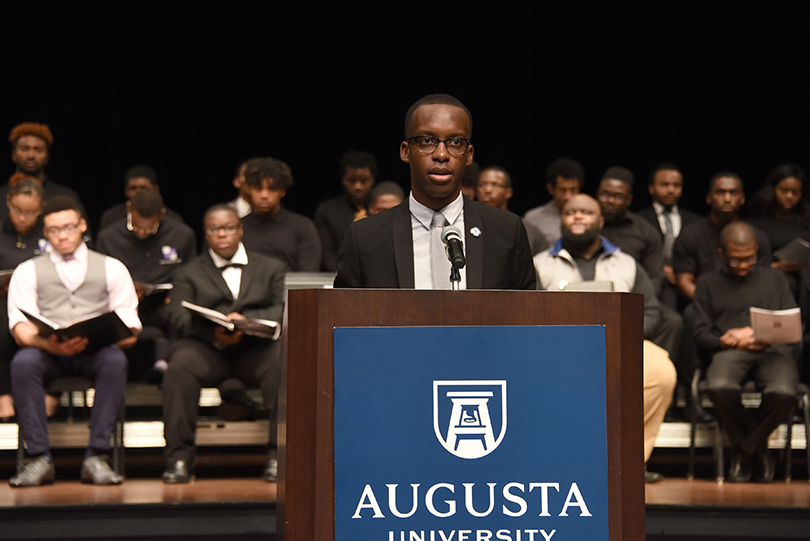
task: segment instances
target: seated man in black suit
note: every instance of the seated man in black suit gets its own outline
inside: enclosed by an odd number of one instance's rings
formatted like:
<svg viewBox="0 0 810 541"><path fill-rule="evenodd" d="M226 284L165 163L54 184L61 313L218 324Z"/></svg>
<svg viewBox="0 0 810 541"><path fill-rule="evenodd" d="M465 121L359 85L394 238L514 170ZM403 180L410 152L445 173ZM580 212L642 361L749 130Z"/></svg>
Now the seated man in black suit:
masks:
<svg viewBox="0 0 810 541"><path fill-rule="evenodd" d="M758 482L769 482L774 476L774 463L768 452L767 440L771 432L783 421L794 406L798 379L797 365L788 344L773 345L755 340L748 309L752 306L771 310L793 309L796 304L784 273L776 269L756 266L758 246L754 229L747 224L736 221L725 227L721 233L723 268L703 273L698 279L694 299L695 312L694 337L699 348L712 358L705 374L711 399L734 448L728 478L733 482L746 482L753 476ZM741 404L741 385L749 379L753 379L762 393L761 405L752 411Z"/></svg>
<svg viewBox="0 0 810 541"><path fill-rule="evenodd" d="M654 168L649 179L648 190L652 198L652 205L639 211L638 215L647 220L656 229L663 244L664 273L667 280L658 298L661 302L674 309L678 309L678 294L675 275L672 265L673 246L682 229L700 218L699 214L678 206L683 190L683 174L675 164L663 163Z"/></svg>
<svg viewBox="0 0 810 541"><path fill-rule="evenodd" d="M367 216L370 192L375 183L379 171L375 157L371 153L351 150L342 156L338 165L344 193L336 197L320 202L313 217L322 244L322 270L327 271L335 271L337 254L349 224Z"/></svg>
<svg viewBox="0 0 810 541"><path fill-rule="evenodd" d="M454 225L462 232L467 265L461 270L461 289L535 289L535 274L525 230L519 216L472 201L461 195L461 182L465 167L472 162L474 149L471 143L472 118L465 106L454 97L444 94L433 94L420 99L408 110L405 120L405 138L400 147L400 158L410 166L411 192L408 201L389 210L350 225L338 256L335 287L450 289L450 262L446 257L440 235L445 224Z"/></svg>
<svg viewBox="0 0 810 541"><path fill-rule="evenodd" d="M274 482L277 474L275 416L280 376L279 343L268 339L228 332L225 328L194 316L180 304L185 301L216 310L233 319L249 317L281 322L283 313L283 293L284 265L275 259L246 251L241 242L243 234L241 222L235 210L226 205L217 205L207 212L203 223L209 250L177 272L174 276L170 307L173 331L178 340L171 348L168 367L163 384L164 433L166 441L167 468L162 477L165 484L186 483L193 479L196 462L195 435L199 395L202 387L215 387L227 378L236 377L249 386L260 388L271 418L270 455L262 478Z"/></svg>

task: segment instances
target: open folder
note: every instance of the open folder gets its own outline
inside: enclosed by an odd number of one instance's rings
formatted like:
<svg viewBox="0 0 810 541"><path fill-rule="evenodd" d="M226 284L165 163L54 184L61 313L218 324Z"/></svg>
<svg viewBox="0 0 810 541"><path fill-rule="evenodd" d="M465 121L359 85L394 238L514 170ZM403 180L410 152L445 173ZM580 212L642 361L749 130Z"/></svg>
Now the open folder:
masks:
<svg viewBox="0 0 810 541"><path fill-rule="evenodd" d="M128 328L114 311L104 313L100 315L72 321L63 327L40 315L34 314L20 308L21 312L37 327L40 336L47 338L54 334L61 340L64 341L77 336L87 338L89 343L87 350L95 350L133 336L132 330Z"/></svg>
<svg viewBox="0 0 810 541"><path fill-rule="evenodd" d="M236 319L230 319L224 314L215 310L184 301L180 301L182 306L203 317L225 328L230 331L241 331L245 334L275 340L279 338L281 329L279 323L274 321L254 318Z"/></svg>
<svg viewBox="0 0 810 541"><path fill-rule="evenodd" d="M754 307L750 307L750 317L755 339L772 344L784 344L800 342L802 338L801 315L800 308L781 310L768 310Z"/></svg>

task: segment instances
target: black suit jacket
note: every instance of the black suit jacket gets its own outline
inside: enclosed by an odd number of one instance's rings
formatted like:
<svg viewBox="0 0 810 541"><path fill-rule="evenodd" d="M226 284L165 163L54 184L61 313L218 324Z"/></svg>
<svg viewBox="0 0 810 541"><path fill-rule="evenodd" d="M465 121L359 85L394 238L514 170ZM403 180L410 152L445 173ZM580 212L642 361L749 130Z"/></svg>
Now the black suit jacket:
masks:
<svg viewBox="0 0 810 541"><path fill-rule="evenodd" d="M237 312L247 317L265 319L281 322L283 314L283 302L285 265L278 260L248 251L248 264L242 268L242 273L239 296L235 300L221 274L207 251L177 271L172 279L173 287L171 294L170 311L173 336L177 338L196 338L208 343L213 343L215 324L209 323L180 305L183 300L225 313ZM244 340L262 340L263 339L246 336Z"/></svg>
<svg viewBox="0 0 810 541"><path fill-rule="evenodd" d="M651 205L637 212L638 216L639 215L651 223L659 233L663 241L665 233L661 228L656 212L652 205ZM682 207L679 205L679 213L681 217L681 231L688 225L701 218L700 215Z"/></svg>
<svg viewBox="0 0 810 541"><path fill-rule="evenodd" d="M411 217L408 198L399 206L351 224L346 234L338 256L335 288L415 288ZM464 208L466 267L467 289L535 289L536 277L526 231L519 217L513 213L493 208L470 200L464 197ZM470 231L476 227L482 233L476 237Z"/></svg>

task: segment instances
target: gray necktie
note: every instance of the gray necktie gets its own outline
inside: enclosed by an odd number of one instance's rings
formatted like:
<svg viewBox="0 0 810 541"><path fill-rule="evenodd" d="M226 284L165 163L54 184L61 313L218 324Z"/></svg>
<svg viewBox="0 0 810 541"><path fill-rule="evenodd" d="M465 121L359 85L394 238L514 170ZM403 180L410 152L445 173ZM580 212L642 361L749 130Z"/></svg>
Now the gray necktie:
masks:
<svg viewBox="0 0 810 541"><path fill-rule="evenodd" d="M664 261L666 265L671 265L674 242L675 242L674 230L671 217L672 213L671 209L665 208L662 214L663 214L665 230L665 236L663 246Z"/></svg>
<svg viewBox="0 0 810 541"><path fill-rule="evenodd" d="M672 211L669 209L664 209L663 213L665 228L665 235L668 237L674 237L674 231L671 217Z"/></svg>
<svg viewBox="0 0 810 541"><path fill-rule="evenodd" d="M431 222L431 265L434 289L451 289L450 276L450 262L445 254L444 245L441 239L441 234L444 227L448 224L447 221L441 212L436 212Z"/></svg>

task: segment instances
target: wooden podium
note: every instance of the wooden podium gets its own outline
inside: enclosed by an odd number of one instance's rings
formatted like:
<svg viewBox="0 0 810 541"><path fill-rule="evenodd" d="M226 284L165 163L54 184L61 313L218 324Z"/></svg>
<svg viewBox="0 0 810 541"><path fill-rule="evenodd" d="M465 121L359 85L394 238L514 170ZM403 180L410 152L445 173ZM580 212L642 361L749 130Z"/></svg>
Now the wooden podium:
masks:
<svg viewBox="0 0 810 541"><path fill-rule="evenodd" d="M335 520L333 333L334 327L348 327L598 325L605 326L608 511L609 539L614 540L643 540L645 535L642 376L643 296L635 294L599 292L375 290L313 290L290 290L286 310L282 354L285 358L279 409L279 427L278 538L288 541L333 541Z"/></svg>

